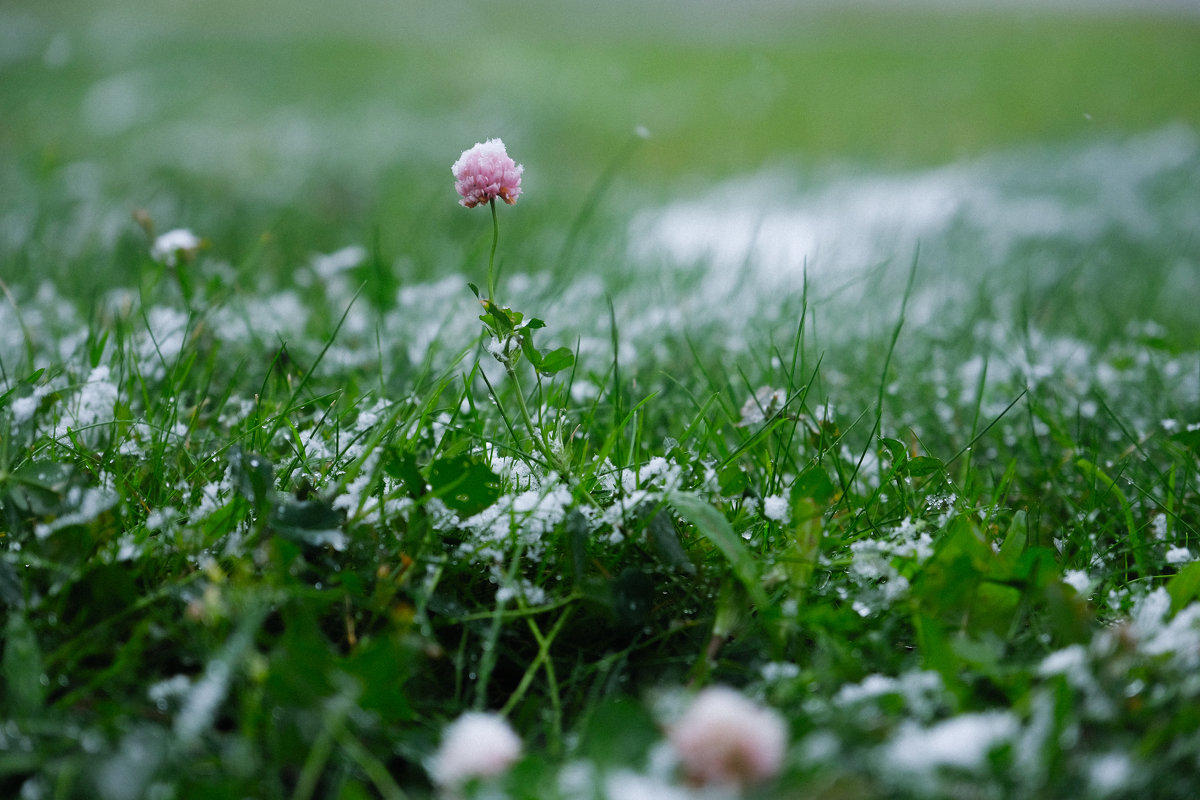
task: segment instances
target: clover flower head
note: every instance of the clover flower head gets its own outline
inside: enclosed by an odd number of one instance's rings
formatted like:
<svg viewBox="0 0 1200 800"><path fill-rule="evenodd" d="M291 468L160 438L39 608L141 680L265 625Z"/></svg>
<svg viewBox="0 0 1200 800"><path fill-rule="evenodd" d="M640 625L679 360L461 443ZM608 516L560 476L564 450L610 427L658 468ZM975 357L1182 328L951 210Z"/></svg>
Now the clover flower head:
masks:
<svg viewBox="0 0 1200 800"><path fill-rule="evenodd" d="M444 730L442 741L430 766L430 776L436 785L452 793L472 779L492 777L502 774L520 757L522 747L520 739L504 719L496 714L477 712L466 712Z"/></svg>
<svg viewBox="0 0 1200 800"><path fill-rule="evenodd" d="M734 689L717 685L701 691L684 714L668 729L668 739L690 781L704 785L744 786L761 782L775 776L781 769L788 738L786 722L776 711L747 699Z"/></svg>
<svg viewBox="0 0 1200 800"><path fill-rule="evenodd" d="M498 197L510 205L515 203L521 193L521 178L524 167L515 163L508 155L501 139L490 139L465 150L452 167L456 190L461 197L460 204L468 208L493 201Z"/></svg>

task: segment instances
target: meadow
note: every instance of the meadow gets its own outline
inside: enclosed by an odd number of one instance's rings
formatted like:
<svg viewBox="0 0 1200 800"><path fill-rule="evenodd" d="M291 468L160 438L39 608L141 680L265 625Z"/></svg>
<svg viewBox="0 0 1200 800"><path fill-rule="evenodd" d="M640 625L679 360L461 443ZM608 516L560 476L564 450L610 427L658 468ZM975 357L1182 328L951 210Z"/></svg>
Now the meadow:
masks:
<svg viewBox="0 0 1200 800"><path fill-rule="evenodd" d="M1193 797L1200 788L1200 237L1200 18L1169 12L745 4L738 15L709 2L574 4L528 0L497 7L368 2L337 9L306 3L13 2L0 9L0 492L0 796L20 798L560 798ZM450 167L473 144L496 136L525 170L517 203L462 208Z"/></svg>

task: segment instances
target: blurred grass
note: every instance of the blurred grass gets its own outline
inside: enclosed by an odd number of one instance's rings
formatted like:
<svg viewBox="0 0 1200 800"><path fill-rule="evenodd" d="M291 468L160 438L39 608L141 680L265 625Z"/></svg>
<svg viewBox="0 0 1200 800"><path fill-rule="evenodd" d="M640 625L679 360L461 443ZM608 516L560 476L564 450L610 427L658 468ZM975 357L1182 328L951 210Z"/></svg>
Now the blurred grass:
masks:
<svg viewBox="0 0 1200 800"><path fill-rule="evenodd" d="M802 9L790 3L749 3L734 11L706 2L576 4L535 0L492 5L361 2L345 8L304 2L162 4L137 1L39 3L17 0L0 11L7 28L0 66L0 169L24 189L10 190L0 204L59 220L89 202L123 207L120 216L72 219L111 245L114 225L134 207L148 207L166 225L187 224L244 253L267 230L288 243L277 257L281 267L308 252L378 238L385 251L410 253L416 275L441 271L466 222L454 212L447 167L462 149L487 136L502 136L528 168L526 205L551 210L546 236L559 236L595 179L641 124L653 133L626 169L616 189L654 198L772 164L850 162L870 168L902 168L946 162L1010 145L1152 129L1173 121L1200 127L1200 19L1133 14L1081 15L854 8ZM53 273L55 241L69 237L34 226L47 250L46 263L25 265L36 274ZM10 233L3 242L4 256L27 251L28 234ZM81 162L94 165L88 190L64 167Z"/></svg>

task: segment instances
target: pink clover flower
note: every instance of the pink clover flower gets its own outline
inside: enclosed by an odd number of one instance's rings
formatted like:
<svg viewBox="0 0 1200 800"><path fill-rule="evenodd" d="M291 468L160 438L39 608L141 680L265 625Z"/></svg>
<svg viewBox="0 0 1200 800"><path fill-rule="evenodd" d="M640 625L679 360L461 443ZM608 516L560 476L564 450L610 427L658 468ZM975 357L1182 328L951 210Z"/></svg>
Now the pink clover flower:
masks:
<svg viewBox="0 0 1200 800"><path fill-rule="evenodd" d="M684 714L669 728L668 738L689 780L700 785L745 786L762 782L777 775L781 769L787 745L788 733L785 720L774 710L751 701L732 688L714 685L701 691Z"/></svg>
<svg viewBox="0 0 1200 800"><path fill-rule="evenodd" d="M451 168L455 180L455 189L461 197L460 204L468 208L500 198L510 205L515 203L521 193L521 178L524 167L515 163L508 155L501 139L490 139L465 150Z"/></svg>

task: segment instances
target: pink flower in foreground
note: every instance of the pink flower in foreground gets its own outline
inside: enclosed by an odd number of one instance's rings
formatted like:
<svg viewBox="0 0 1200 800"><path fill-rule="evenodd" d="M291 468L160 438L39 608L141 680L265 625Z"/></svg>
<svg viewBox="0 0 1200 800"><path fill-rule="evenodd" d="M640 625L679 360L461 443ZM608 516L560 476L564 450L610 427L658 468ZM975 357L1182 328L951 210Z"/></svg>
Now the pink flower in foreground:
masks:
<svg viewBox="0 0 1200 800"><path fill-rule="evenodd" d="M776 711L753 702L731 688L718 686L701 690L689 708L668 731L668 738L690 780L696 783L743 786L764 781L778 774L781 768L787 744L788 733L785 721Z"/></svg>
<svg viewBox="0 0 1200 800"><path fill-rule="evenodd" d="M461 197L460 204L468 208L500 198L509 204L515 203L521 193L521 177L524 167L515 163L508 155L501 139L490 139L465 151L452 167L456 190Z"/></svg>
<svg viewBox="0 0 1200 800"><path fill-rule="evenodd" d="M498 715L479 712L468 712L461 716L445 729L441 743L430 766L430 776L436 785L452 792L472 779L497 776L506 771L520 756L522 746L519 738L506 721Z"/></svg>

